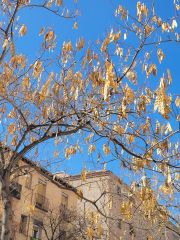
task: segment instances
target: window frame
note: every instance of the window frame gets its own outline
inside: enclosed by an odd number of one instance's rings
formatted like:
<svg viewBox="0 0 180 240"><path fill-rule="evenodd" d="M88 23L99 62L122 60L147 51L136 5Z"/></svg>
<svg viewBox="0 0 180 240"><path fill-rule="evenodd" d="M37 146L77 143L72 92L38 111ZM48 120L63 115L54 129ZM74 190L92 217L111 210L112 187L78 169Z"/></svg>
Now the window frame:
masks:
<svg viewBox="0 0 180 240"><path fill-rule="evenodd" d="M36 239L41 239L42 235L41 237L42 233L42 226L41 228L42 223L37 220L34 220L33 227L34 228L34 227L38 229ZM33 229L32 234L32 238L34 234L34 229Z"/></svg>
<svg viewBox="0 0 180 240"><path fill-rule="evenodd" d="M25 234L26 230L27 218L27 216L23 215L21 215L20 224L19 233L21 233ZM22 220L23 217L23 222Z"/></svg>

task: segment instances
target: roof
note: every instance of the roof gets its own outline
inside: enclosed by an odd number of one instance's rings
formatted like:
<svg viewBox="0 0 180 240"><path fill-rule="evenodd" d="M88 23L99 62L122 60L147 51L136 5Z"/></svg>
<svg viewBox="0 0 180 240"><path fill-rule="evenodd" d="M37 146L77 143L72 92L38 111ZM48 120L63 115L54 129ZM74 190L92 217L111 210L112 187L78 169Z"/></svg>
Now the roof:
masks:
<svg viewBox="0 0 180 240"><path fill-rule="evenodd" d="M129 189L129 185L127 184L116 175L112 172L109 170L98 170L100 171L95 171L87 172L86 175L86 179L96 178L101 177L112 177L116 178L119 183L122 184ZM82 179L82 174L78 174L74 175L69 175L68 177L64 177L63 180L67 182L70 181L76 181Z"/></svg>
<svg viewBox="0 0 180 240"><path fill-rule="evenodd" d="M59 184L63 186L68 190L73 190L73 192L76 192L77 191L75 187L72 186L65 181L61 178L52 173L44 168L40 166L39 166L31 160L24 156L23 156L21 160L31 166L39 173L45 177L53 183L59 187L60 187ZM7 150L10 151L11 149L10 147L6 146L5 148L6 152Z"/></svg>

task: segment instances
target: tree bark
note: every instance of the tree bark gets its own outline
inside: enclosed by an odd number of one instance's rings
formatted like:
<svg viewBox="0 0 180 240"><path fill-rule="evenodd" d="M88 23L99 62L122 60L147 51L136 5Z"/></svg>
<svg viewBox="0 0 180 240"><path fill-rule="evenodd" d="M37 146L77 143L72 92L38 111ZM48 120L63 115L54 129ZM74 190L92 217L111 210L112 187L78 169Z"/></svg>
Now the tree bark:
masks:
<svg viewBox="0 0 180 240"><path fill-rule="evenodd" d="M2 179L2 186L1 190L2 200L2 225L1 240L12 240L11 236L12 232L12 218L13 214L12 209L12 197L11 192L9 188L10 180L9 181L10 176L10 172L6 170L4 170L4 173Z"/></svg>

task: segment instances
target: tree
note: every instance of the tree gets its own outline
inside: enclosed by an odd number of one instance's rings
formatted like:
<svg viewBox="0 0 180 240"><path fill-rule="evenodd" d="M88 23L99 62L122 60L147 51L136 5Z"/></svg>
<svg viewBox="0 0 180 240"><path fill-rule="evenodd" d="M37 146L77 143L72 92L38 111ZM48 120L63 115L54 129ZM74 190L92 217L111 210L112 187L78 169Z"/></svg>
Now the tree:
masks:
<svg viewBox="0 0 180 240"><path fill-rule="evenodd" d="M42 231L48 240L52 240L61 239L61 237L64 239L81 239L79 233L82 233L82 231L80 232L77 230L76 225L76 215L77 215L74 211L70 211L67 209L62 205L63 206L55 206L57 207L51 206L49 207L49 211L43 219L41 215L36 216L32 215L31 219L33 223L35 223L40 226L41 230L41 239L42 237Z"/></svg>
<svg viewBox="0 0 180 240"><path fill-rule="evenodd" d="M0 94L1 116L0 177L2 197L2 240L11 239L12 213L12 197L9 190L10 176L24 169L29 168L29 166L18 167L18 163L23 156L31 153L33 157L41 154L43 148L51 148L54 152L54 156L58 157L58 149L64 148L66 158L68 159L79 151L82 144L87 143L89 155L95 153L98 143L103 144L103 150L106 157L104 162L102 161L103 153L101 148L98 149L98 161L105 166L109 161L116 160L121 162L121 167L131 171L135 174L141 174L143 169L149 174L160 180L154 187L152 193L153 199L160 197L159 201L165 202L166 206L170 211L179 206L179 202L174 197L179 194L179 146L174 136L179 133L179 127L173 130L171 125L175 125L174 119L180 120L178 109L180 102L178 93L172 95L167 91L171 83L171 74L169 69L164 73L159 64L163 63L165 57L162 44L179 44L179 37L177 29L178 13L180 6L174 1L174 15L166 19L162 19L156 12L156 0L148 4L137 2L137 15L133 15L123 6L115 6L115 25L111 30L106 32L106 36L104 40L99 39L90 46L86 45L83 37L78 40L76 46L73 47L70 40L64 42L60 54L56 48L56 35L51 27L41 29L40 34L44 36L41 47L37 51L37 58L33 59L18 52L16 48L18 41L29 31L25 23L20 23L17 16L29 9L44 9L53 13L60 18L65 17L74 19L74 30L78 27L76 19L78 14L75 1L75 6L71 12L65 6L62 0L53 0L47 1L43 0L39 3L29 0L3 0L1 6L2 18L4 19L0 29L2 51L0 58L1 69L0 86ZM156 87L151 87L147 80L156 77L158 66L162 76ZM140 195L144 215L147 211L147 199ZM79 51L86 46L88 52L79 57ZM173 220L178 224L178 209ZM11 146L11 153L7 152L5 145ZM134 180L134 193L138 191ZM66 16L61 15L65 10ZM78 196L84 197L77 191ZM93 205L97 203L89 200ZM142 67L143 73L138 69ZM96 165L96 159L92 160ZM38 169L37 165L33 166Z"/></svg>
<svg viewBox="0 0 180 240"><path fill-rule="evenodd" d="M89 225L92 225L91 221L90 221L83 216L80 212L74 210L70 210L66 208L62 205L54 207L55 206L49 206L49 210L47 214L43 217L39 214L33 214L31 217L31 221L37 225L41 228L41 239L42 237L42 233L44 237L45 237L49 240L58 240L62 238L66 240L87 239ZM102 231L101 233L95 234L94 233L95 239L102 239L101 234L103 236ZM96 227L95 225L95 230L97 230Z"/></svg>

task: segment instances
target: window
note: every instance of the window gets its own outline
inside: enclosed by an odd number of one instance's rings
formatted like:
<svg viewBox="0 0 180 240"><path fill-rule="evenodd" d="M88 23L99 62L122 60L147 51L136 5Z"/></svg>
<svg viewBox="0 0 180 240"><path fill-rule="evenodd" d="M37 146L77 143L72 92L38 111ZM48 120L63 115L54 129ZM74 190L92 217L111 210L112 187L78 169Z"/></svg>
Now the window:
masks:
<svg viewBox="0 0 180 240"><path fill-rule="evenodd" d="M39 227L37 225L33 225L33 236L31 236L35 239L38 239L39 235Z"/></svg>
<svg viewBox="0 0 180 240"><path fill-rule="evenodd" d="M46 184L40 180L39 179L37 189L36 204L37 206L42 207L44 198L43 199L45 192L45 186Z"/></svg>
<svg viewBox="0 0 180 240"><path fill-rule="evenodd" d="M130 223L129 228L129 233L130 235L134 235L135 238L135 232L133 227Z"/></svg>
<svg viewBox="0 0 180 240"><path fill-rule="evenodd" d="M27 188L31 188L31 174L27 174L25 177L25 187Z"/></svg>
<svg viewBox="0 0 180 240"><path fill-rule="evenodd" d="M37 239L41 239L41 227L42 223L40 223L40 222L35 220L33 225L33 229L32 238L30 238L34 240Z"/></svg>
<svg viewBox="0 0 180 240"><path fill-rule="evenodd" d="M117 187L117 194L120 195L121 193L121 189L118 185Z"/></svg>
<svg viewBox="0 0 180 240"><path fill-rule="evenodd" d="M21 198L21 195L22 185L17 182L18 174L17 172L13 174L10 176L10 181L9 188L11 192L11 195L16 198L19 199Z"/></svg>
<svg viewBox="0 0 180 240"><path fill-rule="evenodd" d="M68 200L68 196L66 194L62 193L61 196L61 204L65 207L67 208Z"/></svg>
<svg viewBox="0 0 180 240"><path fill-rule="evenodd" d="M118 228L120 228L121 230L122 226L122 220L120 218L118 221Z"/></svg>
<svg viewBox="0 0 180 240"><path fill-rule="evenodd" d="M26 228L27 216L21 215L20 226L19 231L20 233L24 233L25 235L26 231L25 233Z"/></svg>

